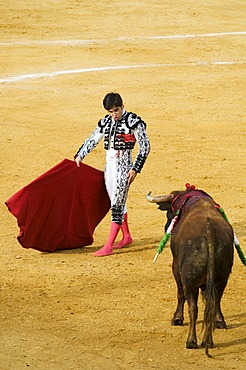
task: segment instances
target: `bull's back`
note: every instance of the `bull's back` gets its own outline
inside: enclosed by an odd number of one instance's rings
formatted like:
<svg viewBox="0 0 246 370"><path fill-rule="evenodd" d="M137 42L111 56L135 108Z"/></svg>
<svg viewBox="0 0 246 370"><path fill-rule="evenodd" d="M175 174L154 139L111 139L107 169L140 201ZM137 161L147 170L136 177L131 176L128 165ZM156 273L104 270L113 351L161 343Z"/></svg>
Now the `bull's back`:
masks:
<svg viewBox="0 0 246 370"><path fill-rule="evenodd" d="M185 210L183 214L181 212L181 218L174 230L171 240L171 247L174 259L179 265L179 272L184 276L192 283L193 280L198 285L206 284L207 274L207 269L209 257L209 243L212 243L215 274L215 280L223 279L227 279L231 271L233 260L233 230L231 226L222 216L219 211L212 202L208 202L201 199Z"/></svg>

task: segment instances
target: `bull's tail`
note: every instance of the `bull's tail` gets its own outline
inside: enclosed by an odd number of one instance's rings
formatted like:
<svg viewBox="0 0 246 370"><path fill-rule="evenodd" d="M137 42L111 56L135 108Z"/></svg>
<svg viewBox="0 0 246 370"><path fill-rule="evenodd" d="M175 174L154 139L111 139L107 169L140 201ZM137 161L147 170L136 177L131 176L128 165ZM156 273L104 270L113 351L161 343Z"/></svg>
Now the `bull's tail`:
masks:
<svg viewBox="0 0 246 370"><path fill-rule="evenodd" d="M214 249L215 245L215 241L212 230L212 226L210 218L207 218L206 227L206 236L208 252L207 275L207 279L206 290L204 294L205 301L205 305L203 326L205 329L202 345L205 349L205 352L208 357L212 357L209 355L208 348L213 347L212 333L215 326L216 310L217 305L216 304L216 296L217 298L215 283L214 284L215 264L215 251Z"/></svg>

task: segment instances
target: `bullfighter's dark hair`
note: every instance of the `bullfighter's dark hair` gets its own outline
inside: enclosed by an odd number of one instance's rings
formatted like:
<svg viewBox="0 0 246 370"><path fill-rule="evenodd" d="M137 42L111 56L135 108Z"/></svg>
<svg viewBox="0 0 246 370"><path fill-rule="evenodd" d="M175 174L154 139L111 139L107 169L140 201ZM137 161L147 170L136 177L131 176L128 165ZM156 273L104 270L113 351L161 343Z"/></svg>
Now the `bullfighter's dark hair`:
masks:
<svg viewBox="0 0 246 370"><path fill-rule="evenodd" d="M123 105L123 101L121 97L118 93L115 93L111 92L106 95L103 100L103 105L106 110L109 110L113 108L114 107L122 107Z"/></svg>

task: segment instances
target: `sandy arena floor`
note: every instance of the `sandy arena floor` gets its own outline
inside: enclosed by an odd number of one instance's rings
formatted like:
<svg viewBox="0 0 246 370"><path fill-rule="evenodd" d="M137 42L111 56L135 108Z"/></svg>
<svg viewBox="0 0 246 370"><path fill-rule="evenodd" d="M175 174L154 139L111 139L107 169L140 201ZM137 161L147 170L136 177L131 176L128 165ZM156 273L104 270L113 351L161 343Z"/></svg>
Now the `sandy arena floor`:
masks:
<svg viewBox="0 0 246 370"><path fill-rule="evenodd" d="M246 83L246 9L244 0L164 1L39 0L2 0L0 6L1 31L0 38L0 118L0 169L1 223L0 240L1 270L0 317L1 337L0 370L52 370L187 369L245 369L246 357L246 293L245 268L236 253L232 272L222 302L222 307L228 326L228 330L215 330L214 335L215 348L211 350L212 359L207 358L203 349L185 350L189 321L186 308L185 326L173 327L170 323L176 304L176 289L171 270L171 255L169 244L155 263L152 262L161 239L166 216L145 200L148 190L160 195L175 189L183 189L186 181L209 193L224 208L246 255L245 163L246 133L245 99ZM4 203L11 195L65 158L71 158L104 114L102 98L109 91L117 91L123 96L126 108L139 114L147 123L152 149L143 171L132 185L128 201L129 220L135 244L104 258L95 258L91 254L103 245L108 235L110 214L96 228L94 245L80 249L49 254L23 249L16 240L18 229L15 218L9 213ZM104 169L105 152L101 143L84 162L99 169ZM199 301L198 335L200 344L203 303Z"/></svg>

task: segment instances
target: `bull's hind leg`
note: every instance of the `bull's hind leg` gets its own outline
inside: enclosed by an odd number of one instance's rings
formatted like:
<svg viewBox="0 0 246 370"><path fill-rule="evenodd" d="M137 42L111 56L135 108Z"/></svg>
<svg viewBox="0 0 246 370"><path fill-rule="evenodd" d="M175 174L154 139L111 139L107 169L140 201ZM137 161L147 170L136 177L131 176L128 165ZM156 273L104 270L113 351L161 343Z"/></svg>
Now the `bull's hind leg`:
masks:
<svg viewBox="0 0 246 370"><path fill-rule="evenodd" d="M173 317L171 321L171 324L175 326L182 326L183 324L184 319L184 315L183 315L185 299L184 294L182 287L180 288L178 288L178 302L176 310Z"/></svg>
<svg viewBox="0 0 246 370"><path fill-rule="evenodd" d="M216 315L215 327L218 329L226 329L227 327L226 323L224 319L224 317L221 310L220 304L219 303Z"/></svg>
<svg viewBox="0 0 246 370"><path fill-rule="evenodd" d="M173 273L176 281L177 287L177 297L178 301L176 310L173 317L171 321L171 324L175 326L181 326L183 325L184 317L184 313L183 315L184 308L185 298L179 272L175 270L177 269L176 268L173 263Z"/></svg>
<svg viewBox="0 0 246 370"><path fill-rule="evenodd" d="M190 321L189 332L188 337L186 343L186 348L190 349L194 349L198 348L197 342L196 329L196 324L198 312L198 308L197 304L199 289L194 290L196 291L188 292L187 296L188 308L188 309Z"/></svg>
<svg viewBox="0 0 246 370"><path fill-rule="evenodd" d="M222 312L220 303L223 292L219 298L219 302L216 304L217 306L215 321L215 327L218 329L226 329L227 327L226 323L224 319L223 313ZM204 301L206 300L205 293L205 292L202 288L201 293L202 291L202 296Z"/></svg>
<svg viewBox="0 0 246 370"><path fill-rule="evenodd" d="M215 327L219 329L226 329L227 327L223 314L221 310L221 300L224 290L225 286L221 287L218 290L218 299L216 315L215 320Z"/></svg>

